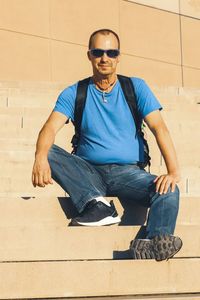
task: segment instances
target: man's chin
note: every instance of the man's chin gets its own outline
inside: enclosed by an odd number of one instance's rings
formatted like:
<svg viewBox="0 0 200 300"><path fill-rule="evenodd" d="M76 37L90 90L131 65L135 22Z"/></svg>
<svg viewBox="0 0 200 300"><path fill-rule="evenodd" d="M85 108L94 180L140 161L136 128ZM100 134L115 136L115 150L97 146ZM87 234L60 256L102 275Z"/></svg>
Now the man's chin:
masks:
<svg viewBox="0 0 200 300"><path fill-rule="evenodd" d="M114 72L115 71L111 70L106 69L108 70L104 70L100 69L102 70L98 70L99 74L104 75L110 75L114 73Z"/></svg>

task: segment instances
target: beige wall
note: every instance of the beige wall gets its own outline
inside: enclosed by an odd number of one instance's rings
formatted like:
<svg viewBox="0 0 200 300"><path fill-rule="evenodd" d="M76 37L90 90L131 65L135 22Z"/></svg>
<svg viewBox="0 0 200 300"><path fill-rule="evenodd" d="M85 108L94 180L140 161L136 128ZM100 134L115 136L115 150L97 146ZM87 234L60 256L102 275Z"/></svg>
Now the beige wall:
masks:
<svg viewBox="0 0 200 300"><path fill-rule="evenodd" d="M71 83L90 74L91 68L86 56L88 38L92 31L104 27L110 28L119 33L121 40L121 61L118 71L126 75L142 77L150 83L160 85L173 85L195 87L200 86L200 4L200 0L145 0L137 1L115 0L101 0L101 4L96 0L0 0L0 80L17 80L62 82Z"/></svg>

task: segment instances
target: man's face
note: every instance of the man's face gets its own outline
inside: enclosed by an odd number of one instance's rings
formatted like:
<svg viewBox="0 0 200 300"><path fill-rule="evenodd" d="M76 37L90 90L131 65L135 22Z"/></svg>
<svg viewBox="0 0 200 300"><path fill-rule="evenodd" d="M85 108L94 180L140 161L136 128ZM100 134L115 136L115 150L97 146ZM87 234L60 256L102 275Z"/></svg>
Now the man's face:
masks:
<svg viewBox="0 0 200 300"><path fill-rule="evenodd" d="M115 73L116 72L116 68L119 61L119 56L115 57L117 58L109 58L105 52L101 57L94 57L88 50L88 57L91 62L93 69L93 73L97 75L110 75ZM111 33L109 35L97 34L93 37L91 49L97 49L95 48L107 50L110 49L118 49L118 42L115 36Z"/></svg>

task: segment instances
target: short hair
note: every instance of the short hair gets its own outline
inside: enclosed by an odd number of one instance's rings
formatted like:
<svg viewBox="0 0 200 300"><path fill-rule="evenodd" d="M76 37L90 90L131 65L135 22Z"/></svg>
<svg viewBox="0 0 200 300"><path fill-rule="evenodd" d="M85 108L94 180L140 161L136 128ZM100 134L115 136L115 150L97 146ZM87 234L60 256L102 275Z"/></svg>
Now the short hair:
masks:
<svg viewBox="0 0 200 300"><path fill-rule="evenodd" d="M88 48L91 49L92 42L93 38L96 34L108 35L112 33L116 38L118 42L118 49L120 49L120 41L119 37L117 33L110 29L101 29L94 31L91 35L89 39L89 41Z"/></svg>

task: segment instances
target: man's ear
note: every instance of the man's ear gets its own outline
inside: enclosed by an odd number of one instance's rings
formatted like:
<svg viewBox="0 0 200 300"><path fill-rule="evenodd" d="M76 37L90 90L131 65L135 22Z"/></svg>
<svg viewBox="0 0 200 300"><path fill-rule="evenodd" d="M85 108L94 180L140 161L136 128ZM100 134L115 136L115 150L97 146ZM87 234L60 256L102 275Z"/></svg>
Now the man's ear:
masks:
<svg viewBox="0 0 200 300"><path fill-rule="evenodd" d="M117 63L121 62L120 61L120 53L119 56L117 58Z"/></svg>
<svg viewBox="0 0 200 300"><path fill-rule="evenodd" d="M91 60L90 53L88 49L87 54L87 56L89 60Z"/></svg>

